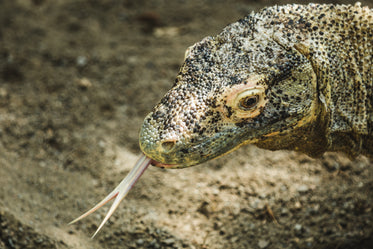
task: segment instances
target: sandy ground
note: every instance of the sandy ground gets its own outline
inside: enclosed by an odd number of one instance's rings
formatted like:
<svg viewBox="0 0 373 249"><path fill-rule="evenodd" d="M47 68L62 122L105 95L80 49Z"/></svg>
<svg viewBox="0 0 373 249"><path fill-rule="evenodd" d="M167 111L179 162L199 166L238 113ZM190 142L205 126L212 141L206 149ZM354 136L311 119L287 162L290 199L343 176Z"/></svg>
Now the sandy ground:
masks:
<svg viewBox="0 0 373 249"><path fill-rule="evenodd" d="M131 169L140 153L138 146L138 131L144 117L172 84L187 47L206 36L216 34L225 26L254 10L284 1L220 1L110 0L67 0L63 1L31 0L2 0L0 6L0 248L82 248L330 248L334 249L373 248L373 162L362 156L353 161L339 154L327 154L316 160L294 152L271 152L248 146L220 159L195 167L179 170L148 169L114 215L94 240L89 239L107 211L108 206L82 221L70 226L66 224L91 207L109 193ZM372 7L372 2L362 1Z"/></svg>

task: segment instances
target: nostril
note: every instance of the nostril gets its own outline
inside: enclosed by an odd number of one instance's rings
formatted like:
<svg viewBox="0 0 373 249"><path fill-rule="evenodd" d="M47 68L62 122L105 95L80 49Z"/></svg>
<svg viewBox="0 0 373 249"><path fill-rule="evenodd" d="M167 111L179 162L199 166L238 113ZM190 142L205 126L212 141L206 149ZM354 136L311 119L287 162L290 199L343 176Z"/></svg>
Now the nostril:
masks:
<svg viewBox="0 0 373 249"><path fill-rule="evenodd" d="M163 141L165 142L161 142L163 143L161 144L164 151L167 152L171 150L172 150L176 143L176 141Z"/></svg>

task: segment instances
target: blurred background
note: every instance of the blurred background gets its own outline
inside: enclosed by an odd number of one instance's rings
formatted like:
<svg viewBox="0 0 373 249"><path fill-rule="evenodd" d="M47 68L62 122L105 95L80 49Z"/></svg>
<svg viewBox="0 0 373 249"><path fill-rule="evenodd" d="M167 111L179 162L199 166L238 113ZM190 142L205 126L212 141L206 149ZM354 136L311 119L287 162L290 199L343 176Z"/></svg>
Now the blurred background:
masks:
<svg viewBox="0 0 373 249"><path fill-rule="evenodd" d="M1 0L0 6L0 248L81 248L339 248L373 248L373 163L363 156L352 161L340 154L328 153L319 159L313 159L301 154L286 151L270 152L247 146L222 158L195 167L178 170L164 170L153 167L148 169L110 220L94 240L89 239L107 212L108 206L80 222L69 226L69 222L94 205L111 191L131 169L140 153L138 145L138 133L144 117L171 86L182 62L186 48L206 36L219 33L225 26L262 7L295 2L304 4L309 1L189 0L136 0ZM332 3L354 3L354 1L318 1ZM363 5L373 6L372 1L361 1Z"/></svg>

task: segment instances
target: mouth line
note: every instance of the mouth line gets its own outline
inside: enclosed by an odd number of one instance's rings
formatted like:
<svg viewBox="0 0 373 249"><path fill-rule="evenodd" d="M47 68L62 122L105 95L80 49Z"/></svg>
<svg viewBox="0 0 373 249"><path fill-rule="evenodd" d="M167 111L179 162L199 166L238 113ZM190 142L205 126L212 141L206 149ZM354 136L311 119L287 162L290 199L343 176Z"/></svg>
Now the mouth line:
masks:
<svg viewBox="0 0 373 249"><path fill-rule="evenodd" d="M210 151L206 151L205 153L201 153L201 151L205 151L204 148L208 147L211 143L210 139L209 141L200 141L190 146L192 149L188 150L188 154L199 154L197 155L202 156L203 160L202 161L198 160L189 160L191 159L189 156L188 160L183 161L172 164L159 162L159 161L152 159L150 163L152 166L156 166L156 167L168 169L177 168L183 168L199 164L206 161L213 159L217 157L221 157L219 156L226 153L222 153L219 151L213 151L214 153ZM148 155L149 158L151 158L151 155ZM210 156L213 155L212 157Z"/></svg>
<svg viewBox="0 0 373 249"><path fill-rule="evenodd" d="M157 167L162 168L174 168L178 166L178 164L167 164L158 162L154 160L151 160L150 164Z"/></svg>

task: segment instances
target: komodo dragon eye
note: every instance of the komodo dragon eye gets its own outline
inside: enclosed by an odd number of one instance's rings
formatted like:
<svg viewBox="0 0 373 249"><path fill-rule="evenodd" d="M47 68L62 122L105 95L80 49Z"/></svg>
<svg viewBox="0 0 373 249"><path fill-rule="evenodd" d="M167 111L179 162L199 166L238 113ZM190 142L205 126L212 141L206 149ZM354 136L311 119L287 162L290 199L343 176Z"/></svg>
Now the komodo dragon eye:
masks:
<svg viewBox="0 0 373 249"><path fill-rule="evenodd" d="M255 90L249 90L241 93L237 96L238 102L238 106L241 110L248 111L249 111L255 108L259 102L260 100L260 94L256 91L254 91L258 89L253 89Z"/></svg>
<svg viewBox="0 0 373 249"><path fill-rule="evenodd" d="M256 106L259 100L259 96L257 95L253 96L249 96L244 98L240 100L239 107L244 110L250 110Z"/></svg>
<svg viewBox="0 0 373 249"><path fill-rule="evenodd" d="M226 99L227 105L224 112L227 117L233 120L239 120L245 118L253 118L260 114L261 107L264 107L267 101L265 97L265 89L262 85L251 84L254 86L249 86L242 84L243 85L238 85L231 89L231 91L227 94Z"/></svg>

